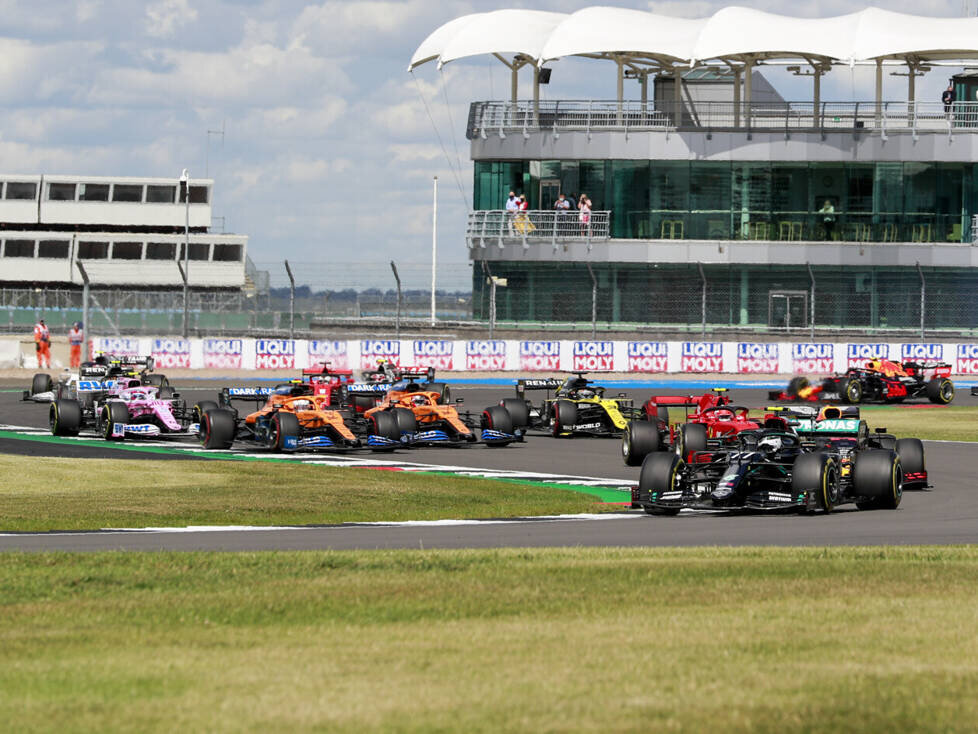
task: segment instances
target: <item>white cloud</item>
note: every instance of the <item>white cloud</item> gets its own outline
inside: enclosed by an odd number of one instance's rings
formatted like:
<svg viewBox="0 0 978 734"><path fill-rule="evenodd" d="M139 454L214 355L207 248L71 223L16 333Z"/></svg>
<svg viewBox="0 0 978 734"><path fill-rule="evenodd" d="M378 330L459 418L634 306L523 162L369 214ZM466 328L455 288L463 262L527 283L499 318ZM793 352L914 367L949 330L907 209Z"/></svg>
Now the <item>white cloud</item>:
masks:
<svg viewBox="0 0 978 734"><path fill-rule="evenodd" d="M145 28L148 35L161 38L170 38L179 30L185 26L194 22L198 16L198 11L190 5L189 0L159 0L146 7L145 12L146 24Z"/></svg>

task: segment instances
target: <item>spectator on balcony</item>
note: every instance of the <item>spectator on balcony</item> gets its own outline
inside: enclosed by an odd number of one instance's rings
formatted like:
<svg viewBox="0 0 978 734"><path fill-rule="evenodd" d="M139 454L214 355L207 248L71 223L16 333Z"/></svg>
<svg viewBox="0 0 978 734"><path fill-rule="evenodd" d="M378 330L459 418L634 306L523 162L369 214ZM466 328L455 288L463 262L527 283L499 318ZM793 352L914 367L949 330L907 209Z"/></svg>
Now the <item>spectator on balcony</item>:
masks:
<svg viewBox="0 0 978 734"><path fill-rule="evenodd" d="M519 201L513 191L510 191L505 207L507 213L508 227L510 236L513 236L513 226L514 220L520 208Z"/></svg>
<svg viewBox="0 0 978 734"><path fill-rule="evenodd" d="M565 194L560 193L554 205L555 215L555 227L558 234L563 234L566 230L567 219L571 208L571 202L566 198Z"/></svg>
<svg viewBox="0 0 978 734"><path fill-rule="evenodd" d="M515 227L518 233L524 236L533 232L536 228L528 216L529 204L525 194L521 194L518 200L518 212L515 217Z"/></svg>
<svg viewBox="0 0 978 734"><path fill-rule="evenodd" d="M950 117L953 106L956 100L956 93L954 89L953 81L951 81L946 89L941 96L941 100L944 106L944 111L946 116Z"/></svg>
<svg viewBox="0 0 978 734"><path fill-rule="evenodd" d="M587 193L582 193L578 202L579 218L581 225L582 235L586 236L590 229L590 222L592 203L586 194Z"/></svg>
<svg viewBox="0 0 978 734"><path fill-rule="evenodd" d="M818 212L822 222L825 240L830 240L834 239L835 210L831 200L826 199L822 207Z"/></svg>

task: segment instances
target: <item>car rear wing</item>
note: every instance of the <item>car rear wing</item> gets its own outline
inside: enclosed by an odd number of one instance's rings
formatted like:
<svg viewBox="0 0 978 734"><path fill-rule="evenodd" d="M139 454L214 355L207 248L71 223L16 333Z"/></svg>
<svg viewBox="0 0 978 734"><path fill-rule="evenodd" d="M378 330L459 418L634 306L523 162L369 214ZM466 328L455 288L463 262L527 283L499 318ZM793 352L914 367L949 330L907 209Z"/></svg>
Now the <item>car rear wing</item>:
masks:
<svg viewBox="0 0 978 734"><path fill-rule="evenodd" d="M220 390L220 398L219 402L223 405L227 405L236 400L245 400L258 401L265 400L274 393L274 388L264 387L225 387Z"/></svg>
<svg viewBox="0 0 978 734"><path fill-rule="evenodd" d="M516 381L516 392L518 396L523 396L526 391L535 391L539 390L554 391L560 388L564 380L557 378L521 378Z"/></svg>
<svg viewBox="0 0 978 734"><path fill-rule="evenodd" d="M698 407L701 399L699 396L651 396L647 402L655 404L656 406L669 407Z"/></svg>
<svg viewBox="0 0 978 734"><path fill-rule="evenodd" d="M355 382L345 385L349 394L386 394L390 389L390 384L386 383Z"/></svg>
<svg viewBox="0 0 978 734"><path fill-rule="evenodd" d="M354 382L353 371L348 369L344 370L331 368L331 363L327 361L320 363L318 366L302 369L302 376L311 376L336 377L345 378L345 382Z"/></svg>
<svg viewBox="0 0 978 734"><path fill-rule="evenodd" d="M429 382L433 382L435 378L435 367L404 366L402 367L397 367L393 369L394 375L397 381L408 379L409 380L423 379Z"/></svg>

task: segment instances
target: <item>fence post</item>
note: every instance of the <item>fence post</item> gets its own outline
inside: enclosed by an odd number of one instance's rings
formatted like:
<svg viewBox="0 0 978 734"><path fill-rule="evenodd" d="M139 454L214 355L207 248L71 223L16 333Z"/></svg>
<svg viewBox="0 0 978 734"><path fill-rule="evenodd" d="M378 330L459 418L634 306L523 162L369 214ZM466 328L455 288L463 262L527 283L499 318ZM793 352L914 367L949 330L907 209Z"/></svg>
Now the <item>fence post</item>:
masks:
<svg viewBox="0 0 978 734"><path fill-rule="evenodd" d="M497 285L495 277L490 276L490 308L489 331L489 339L493 340L496 315L496 289Z"/></svg>
<svg viewBox="0 0 978 734"><path fill-rule="evenodd" d="M919 261L915 263L916 265L920 281L920 337L922 341L925 339L925 308L926 286L926 281L921 267Z"/></svg>
<svg viewBox="0 0 978 734"><path fill-rule="evenodd" d="M76 264L81 274L83 280L82 305L82 332L84 336L84 351L83 360L89 359L89 351L88 346L89 340L87 335L90 327L89 320L89 298L90 280L84 267L81 262L76 260Z"/></svg>
<svg viewBox="0 0 978 734"><path fill-rule="evenodd" d="M392 260L390 264L392 270L395 278L397 290L397 299L395 324L396 334L396 339L400 340L400 326L402 303L402 290L401 281L394 261Z"/></svg>
<svg viewBox="0 0 978 734"><path fill-rule="evenodd" d="M814 342L815 314L815 289L816 283L811 264L810 263L806 263L810 280L810 304L810 339Z"/></svg>
<svg viewBox="0 0 978 734"><path fill-rule="evenodd" d="M295 313L294 309L295 301L295 281L288 260L284 261L286 271L290 281L290 320L289 333L290 339L294 339L294 319Z"/></svg>
<svg viewBox="0 0 978 734"><path fill-rule="evenodd" d="M598 284L591 263L587 262L586 265L592 281L592 335L591 333L592 340L596 340L596 314L597 294Z"/></svg>
<svg viewBox="0 0 978 734"><path fill-rule="evenodd" d="M699 272L702 282L701 308L702 328L702 335L706 336L706 319L707 297L707 281L702 263L698 263Z"/></svg>

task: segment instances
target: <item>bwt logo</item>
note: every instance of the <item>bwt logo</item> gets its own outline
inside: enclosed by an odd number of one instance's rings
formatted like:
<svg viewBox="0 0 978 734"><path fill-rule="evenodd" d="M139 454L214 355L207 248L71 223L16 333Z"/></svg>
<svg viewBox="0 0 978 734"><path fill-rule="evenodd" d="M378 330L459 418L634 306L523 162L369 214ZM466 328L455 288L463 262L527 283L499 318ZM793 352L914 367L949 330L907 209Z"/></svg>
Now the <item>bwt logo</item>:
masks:
<svg viewBox="0 0 978 734"><path fill-rule="evenodd" d="M466 370L485 370L489 371L504 370L506 366L506 343L502 340L468 340L466 344Z"/></svg>
<svg viewBox="0 0 978 734"><path fill-rule="evenodd" d="M154 339L152 353L155 366L161 368L190 368L190 341L183 339Z"/></svg>
<svg viewBox="0 0 978 734"><path fill-rule="evenodd" d="M957 348L956 371L959 374L978 374L978 344L959 344Z"/></svg>
<svg viewBox="0 0 978 734"><path fill-rule="evenodd" d="M243 348L241 339L205 339L203 343L204 368L227 368L240 369L242 365L242 354Z"/></svg>
<svg viewBox="0 0 978 734"><path fill-rule="evenodd" d="M612 370L614 365L613 348L613 343L609 341L575 341L573 349L573 370L601 371Z"/></svg>
<svg viewBox="0 0 978 734"><path fill-rule="evenodd" d="M681 356L681 370L685 372L723 372L722 344L714 342L683 342Z"/></svg>
<svg viewBox="0 0 978 734"><path fill-rule="evenodd" d="M423 367L432 367L443 370L451 370L453 366L453 359L454 343L449 340L415 340L413 346L416 366Z"/></svg>
<svg viewBox="0 0 978 734"><path fill-rule="evenodd" d="M628 371L637 372L666 372L668 368L668 344L663 342L640 341L642 342L627 342Z"/></svg>
<svg viewBox="0 0 978 734"><path fill-rule="evenodd" d="M777 373L779 366L779 349L777 343L738 343L738 373L767 374Z"/></svg>
<svg viewBox="0 0 978 734"><path fill-rule="evenodd" d="M361 367L365 369L375 368L377 359L382 357L388 359L399 357L400 353L400 341L396 340L361 340L360 344L361 360Z"/></svg>
<svg viewBox="0 0 978 734"><path fill-rule="evenodd" d="M792 345L792 371L796 373L828 373L834 371L834 343L800 343Z"/></svg>
<svg viewBox="0 0 978 734"><path fill-rule="evenodd" d="M256 369L295 369L295 341L286 339L257 339L256 344Z"/></svg>
<svg viewBox="0 0 978 734"><path fill-rule="evenodd" d="M102 352L114 355L137 356L139 352L139 346L138 339L119 337L100 337L92 340L92 348L94 352Z"/></svg>
<svg viewBox="0 0 978 734"><path fill-rule="evenodd" d="M905 360L943 360L943 344L937 343L911 343L901 345L901 358Z"/></svg>
<svg viewBox="0 0 978 734"><path fill-rule="evenodd" d="M885 343L862 343L860 344L849 344L847 348L847 362L849 367L864 367L867 360L884 359L889 359L889 344Z"/></svg>
<svg viewBox="0 0 978 734"><path fill-rule="evenodd" d="M525 370L538 371L558 370L560 365L560 341L520 341L520 368Z"/></svg>

